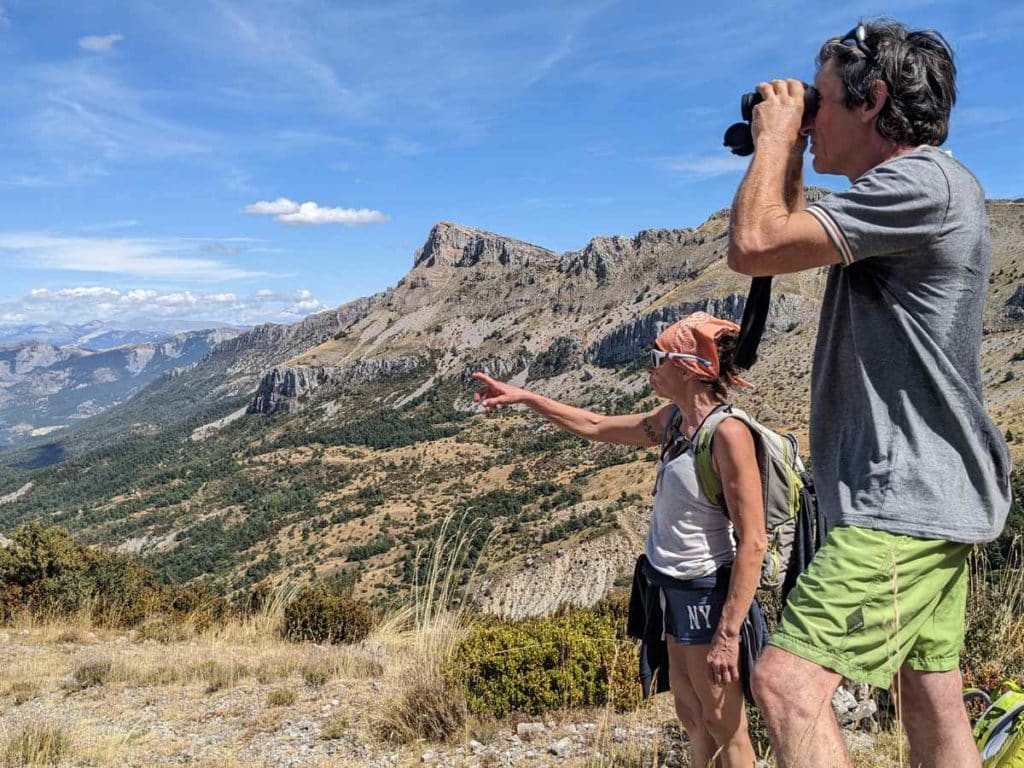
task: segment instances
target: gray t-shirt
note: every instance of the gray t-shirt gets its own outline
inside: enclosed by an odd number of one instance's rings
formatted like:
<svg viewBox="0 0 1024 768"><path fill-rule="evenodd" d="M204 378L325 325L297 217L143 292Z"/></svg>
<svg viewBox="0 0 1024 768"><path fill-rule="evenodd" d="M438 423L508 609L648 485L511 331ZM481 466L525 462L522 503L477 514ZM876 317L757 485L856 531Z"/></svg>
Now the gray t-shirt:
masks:
<svg viewBox="0 0 1024 768"><path fill-rule="evenodd" d="M1010 459L1004 440L983 409L979 354L991 251L983 188L969 171L942 151L926 145L877 166L856 180L851 188L823 199L806 209L822 224L844 261L830 269L814 356L812 380L811 457L820 505L832 524L853 525L924 538L974 543L995 539L1002 529L1010 506Z"/></svg>

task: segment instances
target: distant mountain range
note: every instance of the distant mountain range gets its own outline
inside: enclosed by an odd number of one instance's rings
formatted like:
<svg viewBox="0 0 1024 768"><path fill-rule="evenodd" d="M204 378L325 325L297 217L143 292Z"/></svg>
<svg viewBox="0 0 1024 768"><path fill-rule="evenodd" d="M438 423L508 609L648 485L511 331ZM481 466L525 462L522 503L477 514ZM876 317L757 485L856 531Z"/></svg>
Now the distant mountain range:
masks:
<svg viewBox="0 0 1024 768"><path fill-rule="evenodd" d="M60 329L49 327L54 334L87 332L77 340L97 344L96 348L75 345L59 346L36 340L0 345L0 447L12 447L31 438L43 436L95 415L123 401L163 374L193 365L205 356L215 344L239 335L236 329L215 329L160 336L152 332L111 331L79 326ZM110 343L126 338L138 340L110 347Z"/></svg>
<svg viewBox="0 0 1024 768"><path fill-rule="evenodd" d="M211 321L177 320L172 322L156 319L139 318L129 324L95 321L79 324L48 323L0 325L0 345L8 345L26 342L44 342L53 346L73 346L89 350L102 350L120 346L158 341L176 334L224 327L223 323ZM245 330L242 326L235 330Z"/></svg>

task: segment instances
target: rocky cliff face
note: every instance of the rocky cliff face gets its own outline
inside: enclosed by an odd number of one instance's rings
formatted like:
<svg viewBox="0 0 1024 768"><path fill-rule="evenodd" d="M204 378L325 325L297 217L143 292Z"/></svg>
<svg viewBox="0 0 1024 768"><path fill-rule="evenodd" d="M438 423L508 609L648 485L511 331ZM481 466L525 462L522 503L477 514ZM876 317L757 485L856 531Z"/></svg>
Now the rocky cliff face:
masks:
<svg viewBox="0 0 1024 768"><path fill-rule="evenodd" d="M740 323L746 304L746 295L733 293L724 297L705 299L657 308L631 321L619 326L592 344L583 355L585 360L599 366L613 366L631 361L651 346L657 337L666 326L693 312L702 311ZM792 330L799 322L802 308L808 301L803 297L776 293L772 298L767 325L768 330Z"/></svg>
<svg viewBox="0 0 1024 768"><path fill-rule="evenodd" d="M481 263L508 266L521 266L557 264L558 256L552 251L520 241L449 222L439 222L432 229L423 247L416 252L414 266L433 267L437 266L458 267L471 267Z"/></svg>
<svg viewBox="0 0 1024 768"><path fill-rule="evenodd" d="M564 274L578 277L590 275L599 283L605 283L618 266L631 262L635 262L645 257L655 259L705 242L705 235L692 230L651 229L642 231L632 238L617 236L593 238L583 250L566 252L560 259L560 271Z"/></svg>
<svg viewBox="0 0 1024 768"><path fill-rule="evenodd" d="M267 415L288 410L292 403L298 398L303 397L328 384L338 384L342 381L343 369L336 368L282 367L275 367L262 378L252 402L247 412Z"/></svg>
<svg viewBox="0 0 1024 768"><path fill-rule="evenodd" d="M364 359L348 367L283 366L274 368L263 376L247 412L251 414L270 415L295 409L299 401L322 389L329 388L343 390L348 386L370 382L383 377L410 373L426 366L426 361L419 357L398 357L391 359Z"/></svg>
<svg viewBox="0 0 1024 768"><path fill-rule="evenodd" d="M637 552L641 551L646 533L646 523L630 515L621 521L618 529L604 535L575 542L572 547L564 548L558 545L537 548L533 553L521 556L509 563L488 573L477 587L476 598L484 611L512 620L549 614L563 606L592 606L611 591L616 579L632 572ZM599 502L584 502L575 508L581 511L599 506Z"/></svg>
<svg viewBox="0 0 1024 768"><path fill-rule="evenodd" d="M230 378L238 377L252 387L269 367L286 361L342 332L366 316L385 294L381 293L353 301L330 310L312 315L297 323L289 325L263 324L218 345L203 362L203 366L216 370L223 370Z"/></svg>

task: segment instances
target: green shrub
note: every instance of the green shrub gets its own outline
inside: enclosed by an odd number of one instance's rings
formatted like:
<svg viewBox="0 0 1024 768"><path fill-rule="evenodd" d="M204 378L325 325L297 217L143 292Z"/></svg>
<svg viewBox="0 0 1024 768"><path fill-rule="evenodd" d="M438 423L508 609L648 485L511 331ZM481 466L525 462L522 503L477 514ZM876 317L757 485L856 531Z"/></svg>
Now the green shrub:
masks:
<svg viewBox="0 0 1024 768"><path fill-rule="evenodd" d="M17 610L27 610L34 614L66 616L88 608L97 622L111 625L130 626L137 622L151 610L159 595L158 585L145 568L131 558L80 545L62 528L33 522L15 529L10 546L0 551L0 617L7 621Z"/></svg>
<svg viewBox="0 0 1024 768"><path fill-rule="evenodd" d="M639 708L643 702L643 693L639 678L639 668L638 645L630 640L617 640L612 658L608 660L608 674L609 688L606 701L618 712L631 712Z"/></svg>
<svg viewBox="0 0 1024 768"><path fill-rule="evenodd" d="M364 602L339 596L321 584L301 590L285 608L284 621L284 635L287 639L299 642L306 641L320 643L354 643L366 638L373 626L373 613Z"/></svg>
<svg viewBox="0 0 1024 768"><path fill-rule="evenodd" d="M609 700L609 679L616 678L611 667L617 657L615 629L611 621L590 611L576 610L560 616L528 619L520 622L502 622L476 627L458 647L445 668L445 675L463 688L469 711L475 714L491 714L501 718L515 711L535 715L555 708L603 705Z"/></svg>
<svg viewBox="0 0 1024 768"><path fill-rule="evenodd" d="M137 559L76 543L65 529L35 521L19 527L12 534L10 546L0 549L0 621L8 621L17 613L23 611L42 617L66 616L83 611L89 612L93 621L101 625L122 628L136 627L155 615L162 615L173 621L187 621L196 628L202 628L224 618L229 604L210 590L204 582L183 586L164 585Z"/></svg>
<svg viewBox="0 0 1024 768"><path fill-rule="evenodd" d="M610 592L595 605L593 609L598 615L605 617L612 623L616 630L616 636L620 639L624 639L628 615L630 596L630 591L625 589L617 589Z"/></svg>

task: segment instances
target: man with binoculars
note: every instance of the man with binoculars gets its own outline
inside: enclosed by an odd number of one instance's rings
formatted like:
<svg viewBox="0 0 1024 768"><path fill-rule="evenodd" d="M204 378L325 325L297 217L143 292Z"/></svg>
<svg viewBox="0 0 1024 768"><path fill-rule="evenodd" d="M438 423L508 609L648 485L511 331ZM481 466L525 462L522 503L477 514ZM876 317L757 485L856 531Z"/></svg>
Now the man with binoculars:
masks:
<svg viewBox="0 0 1024 768"><path fill-rule="evenodd" d="M828 538L790 594L779 628L755 669L754 686L781 767L851 765L829 702L842 677L895 689L911 750L911 765L944 768L981 766L962 701L959 656L963 643L970 545L998 537L1009 509L1009 455L1003 439L984 411L979 356L991 250L983 189L970 172L938 147L945 141L956 93L953 53L941 35L885 20L861 23L846 35L828 40L819 51L813 94L796 79L760 83L751 114L752 161L733 204L729 248L729 266L746 275L764 276L828 266L829 273L813 360L810 440L817 494L831 527ZM802 159L809 140L815 172L847 176L852 186L808 206L803 198Z"/></svg>

